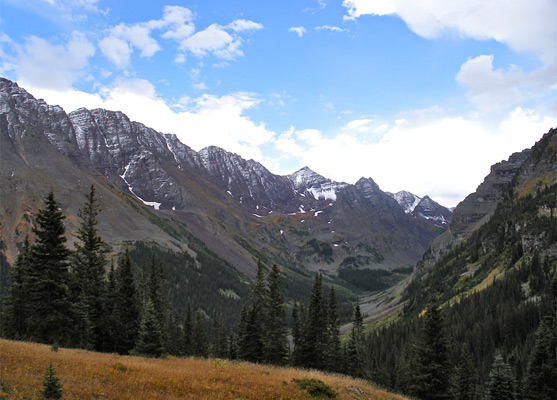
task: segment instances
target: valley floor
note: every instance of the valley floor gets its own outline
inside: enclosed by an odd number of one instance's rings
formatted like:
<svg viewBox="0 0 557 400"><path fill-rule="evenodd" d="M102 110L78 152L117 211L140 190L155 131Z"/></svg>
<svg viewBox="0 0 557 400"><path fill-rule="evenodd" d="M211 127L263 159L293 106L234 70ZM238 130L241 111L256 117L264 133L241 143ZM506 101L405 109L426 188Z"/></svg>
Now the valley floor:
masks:
<svg viewBox="0 0 557 400"><path fill-rule="evenodd" d="M63 399L166 399L222 399L241 400L287 399L291 400L312 398L308 392L301 388L293 379L319 379L338 394L337 399L405 400L402 396L387 393L364 382L339 375L330 375L318 372L212 359L174 358L163 360L98 353L81 350L63 349L53 352L49 346L30 343L0 340L0 398L17 399L39 398L45 371L50 361L63 387Z"/></svg>

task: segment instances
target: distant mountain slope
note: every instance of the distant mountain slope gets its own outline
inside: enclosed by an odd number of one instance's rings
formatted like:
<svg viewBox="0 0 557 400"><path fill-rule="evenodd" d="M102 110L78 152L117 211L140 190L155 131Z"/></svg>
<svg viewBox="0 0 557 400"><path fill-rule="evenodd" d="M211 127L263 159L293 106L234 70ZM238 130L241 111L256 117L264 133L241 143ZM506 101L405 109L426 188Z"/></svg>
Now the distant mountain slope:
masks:
<svg viewBox="0 0 557 400"><path fill-rule="evenodd" d="M430 249L417 265L414 275L417 280L421 279L431 272L437 274L436 269L461 244L474 247L469 256L475 261L467 265L473 269L476 261L483 269L487 268L485 263L477 261L481 254L490 254L496 247L498 251L492 255L501 262L493 264L489 272L508 263L506 257L513 259L514 255L508 254L501 247L505 242L509 246L518 239L521 252L530 252L537 248L549 254L557 254L556 242L547 241L547 235L551 236L557 228L555 217L557 213L555 188L557 184L557 129L551 129L534 147L512 155L509 160L494 165L489 174L475 192L466 197L455 209L447 231L435 239ZM549 222L545 230L539 227Z"/></svg>
<svg viewBox="0 0 557 400"><path fill-rule="evenodd" d="M386 193L398 202L404 210L406 214L429 221L433 225L443 229L446 229L452 216L452 211L446 207L442 206L434 201L428 196L421 198L407 191L400 191L396 193Z"/></svg>
<svg viewBox="0 0 557 400"><path fill-rule="evenodd" d="M31 216L41 204L41 198L51 187L57 193L69 217L68 224L75 228L77 210L82 204L82 195L91 183L99 185L106 214L100 225L102 236L111 244L139 240L152 240L176 250L188 250L186 240L172 236L160 226L174 221L184 227L220 257L248 275L253 274L258 257L269 263L276 262L294 271L322 270L334 278L340 268L374 268L389 269L413 265L442 229L430 223L435 220L421 211L420 218L405 214L400 205L386 194L370 179L362 179L354 185L334 182L306 168L286 177L273 174L260 164L213 146L195 152L171 134L162 134L115 111L79 109L67 115L61 108L35 99L15 83L0 78L0 114L2 149L2 162L0 203L0 238L6 243L8 259L13 260L17 246L32 223Z"/></svg>

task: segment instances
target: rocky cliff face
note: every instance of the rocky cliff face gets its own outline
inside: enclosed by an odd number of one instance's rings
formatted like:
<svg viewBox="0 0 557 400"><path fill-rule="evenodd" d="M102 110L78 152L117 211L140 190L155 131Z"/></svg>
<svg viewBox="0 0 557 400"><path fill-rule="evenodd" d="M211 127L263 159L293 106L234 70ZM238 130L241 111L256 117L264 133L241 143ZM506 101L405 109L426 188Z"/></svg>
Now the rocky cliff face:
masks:
<svg viewBox="0 0 557 400"><path fill-rule="evenodd" d="M434 201L428 196L421 198L407 191L402 191L395 193L386 193L398 202L404 210L406 214L429 221L434 226L442 229L446 229L452 216L452 211Z"/></svg>
<svg viewBox="0 0 557 400"><path fill-rule="evenodd" d="M470 194L455 208L447 230L434 240L428 253L424 256L415 272L418 277L422 275L451 248L470 237L473 232L490 220L509 185L513 185L520 196L534 192L539 189L557 182L557 129L552 129L530 149L517 153L512 154L508 159L493 165L490 172L474 193Z"/></svg>

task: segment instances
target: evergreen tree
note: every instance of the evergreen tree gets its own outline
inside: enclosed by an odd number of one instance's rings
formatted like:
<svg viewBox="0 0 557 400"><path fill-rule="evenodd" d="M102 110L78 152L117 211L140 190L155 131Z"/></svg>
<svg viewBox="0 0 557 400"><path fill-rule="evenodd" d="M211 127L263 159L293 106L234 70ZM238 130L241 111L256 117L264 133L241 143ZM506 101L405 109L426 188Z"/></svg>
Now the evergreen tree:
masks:
<svg viewBox="0 0 557 400"><path fill-rule="evenodd" d="M363 317L360 310L359 304L356 304L354 310L353 325L346 350L346 359L348 370L348 374L358 377L362 377L363 375L363 333Z"/></svg>
<svg viewBox="0 0 557 400"><path fill-rule="evenodd" d="M309 368L324 369L326 364L325 360L327 345L327 309L323 298L322 287L322 274L316 273L310 294L310 299L307 322L305 326L305 335L302 350L302 365Z"/></svg>
<svg viewBox="0 0 557 400"><path fill-rule="evenodd" d="M475 372L472 358L469 351L464 346L461 350L458 364L456 367L453 386L454 398L456 400L475 400Z"/></svg>
<svg viewBox="0 0 557 400"><path fill-rule="evenodd" d="M113 313L113 320L114 328L113 335L115 351L121 354L126 354L133 349L137 339L139 324L139 315L136 289L128 249L121 258L119 265L115 272L115 293Z"/></svg>
<svg viewBox="0 0 557 400"><path fill-rule="evenodd" d="M62 390L62 384L60 383L53 366L50 362L44 374L43 383L43 389L41 392L43 399L60 399L63 393Z"/></svg>
<svg viewBox="0 0 557 400"><path fill-rule="evenodd" d="M305 330L305 311L300 303L295 301L292 310L292 330L291 332L293 340L294 348L292 352L291 359L291 363L295 366L302 366L302 353Z"/></svg>
<svg viewBox="0 0 557 400"><path fill-rule="evenodd" d="M105 298L103 307L106 313L105 318L106 322L105 331L106 336L104 337L103 351L107 351L111 352L116 351L115 346L115 335L116 337L115 328L116 324L115 322L114 307L116 300L116 274L113 261L111 264L107 278L107 292Z"/></svg>
<svg viewBox="0 0 557 400"><path fill-rule="evenodd" d="M422 331L418 343L414 346L416 370L411 387L412 392L420 399L425 400L448 399L448 394L449 378L448 345L445 331L443 315L438 307L434 305L427 309L424 318Z"/></svg>
<svg viewBox="0 0 557 400"><path fill-rule="evenodd" d="M145 355L155 357L160 357L164 352L163 339L159 320L153 302L149 298L143 311L137 342L134 349L134 352L141 355Z"/></svg>
<svg viewBox="0 0 557 400"><path fill-rule="evenodd" d="M264 358L265 361L273 364L280 365L285 363L288 354L287 347L287 336L284 306L284 298L281 289L281 281L279 268L274 264L268 276L268 284L267 309L265 325Z"/></svg>
<svg viewBox="0 0 557 400"><path fill-rule="evenodd" d="M536 338L536 342L530 356L527 371L525 390L525 399L534 400L557 399L557 362L556 358L557 340L557 325L555 322L555 315L552 313L545 317L537 331Z"/></svg>
<svg viewBox="0 0 557 400"><path fill-rule="evenodd" d="M186 308L186 314L184 319L183 328L182 351L183 355L189 356L193 355L193 328L191 306L188 301Z"/></svg>
<svg viewBox="0 0 557 400"><path fill-rule="evenodd" d="M338 316L336 295L332 284L329 292L328 311L327 320L328 324L327 328L328 338L328 343L326 359L327 359L327 370L334 372L341 372L340 370L342 363L342 352L340 338L340 324Z"/></svg>
<svg viewBox="0 0 557 400"><path fill-rule="evenodd" d="M266 299L266 295L265 278L261 261L259 259L255 278L252 284L250 296L252 304L246 312L244 319L240 321L241 326L239 328L240 341L239 346L239 357L244 360L254 362L261 362L264 358L264 344L266 311L265 307Z"/></svg>
<svg viewBox="0 0 557 400"><path fill-rule="evenodd" d="M73 255L73 263L76 282L78 286L77 296L79 303L79 308L83 329L90 329L91 334L86 336L82 347L101 350L105 347L107 319L107 314L104 308L106 293L105 267L106 261L106 251L104 242L98 233L97 224L97 217L100 212L100 206L95 194L95 188L92 184L84 206L78 213L81 223L76 235L78 239L75 243L75 251Z"/></svg>
<svg viewBox="0 0 557 400"><path fill-rule="evenodd" d="M499 353L495 355L486 389L484 398L487 400L514 400L513 378L511 369Z"/></svg>
<svg viewBox="0 0 557 400"><path fill-rule="evenodd" d="M208 357L208 352L207 337L205 323L203 315L200 309L198 309L195 322L193 329L192 342L192 355L199 357Z"/></svg>
<svg viewBox="0 0 557 400"><path fill-rule="evenodd" d="M6 317L5 335L9 338L18 339L25 339L28 328L26 324L29 317L29 311L28 294L31 289L30 285L31 263L31 247L28 235L26 235L21 249L15 261L12 273L12 285L10 289L9 296L5 311Z"/></svg>
<svg viewBox="0 0 557 400"><path fill-rule="evenodd" d="M68 261L69 252L65 245L66 240L63 222L65 218L51 191L44 200L45 204L44 209L39 210L36 219L37 227L33 229L35 237L35 243L31 246L30 265L27 294L29 307L25 323L28 331L26 336L38 342L49 343L72 344L74 317L70 299Z"/></svg>

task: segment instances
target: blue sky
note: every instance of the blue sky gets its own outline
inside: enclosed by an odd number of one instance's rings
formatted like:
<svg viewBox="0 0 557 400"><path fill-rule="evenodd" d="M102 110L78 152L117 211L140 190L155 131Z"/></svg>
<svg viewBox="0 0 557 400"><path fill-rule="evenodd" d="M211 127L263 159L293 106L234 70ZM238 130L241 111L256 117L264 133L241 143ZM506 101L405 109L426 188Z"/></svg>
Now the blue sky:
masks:
<svg viewBox="0 0 557 400"><path fill-rule="evenodd" d="M121 110L131 118L166 133L176 133L184 143L196 150L214 144L260 162L275 173L288 174L306 165L331 179L353 183L360 177L372 177L384 191L408 190L420 196L429 195L446 206L454 206L480 184L492 164L534 144L549 128L557 126L557 3L553 0L459 0L432 0L425 3L407 0L307 0L269 1L248 0L147 1L123 2L95 0L0 0L0 75L16 81L36 97L61 106L68 112L81 107Z"/></svg>

